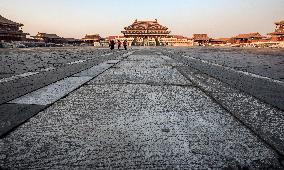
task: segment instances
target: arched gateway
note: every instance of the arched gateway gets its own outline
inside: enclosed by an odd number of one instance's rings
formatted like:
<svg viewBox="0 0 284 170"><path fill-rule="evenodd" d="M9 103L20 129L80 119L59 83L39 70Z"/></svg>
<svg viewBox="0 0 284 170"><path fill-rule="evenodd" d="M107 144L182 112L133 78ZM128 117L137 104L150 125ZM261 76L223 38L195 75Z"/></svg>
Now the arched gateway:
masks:
<svg viewBox="0 0 284 170"><path fill-rule="evenodd" d="M170 32L167 27L160 25L157 20L151 21L141 21L135 20L135 22L131 25L127 27L123 28L126 30L122 31L122 32L126 38L134 38L132 45L145 46L156 46L160 45L160 39L163 38L168 37L168 36Z"/></svg>

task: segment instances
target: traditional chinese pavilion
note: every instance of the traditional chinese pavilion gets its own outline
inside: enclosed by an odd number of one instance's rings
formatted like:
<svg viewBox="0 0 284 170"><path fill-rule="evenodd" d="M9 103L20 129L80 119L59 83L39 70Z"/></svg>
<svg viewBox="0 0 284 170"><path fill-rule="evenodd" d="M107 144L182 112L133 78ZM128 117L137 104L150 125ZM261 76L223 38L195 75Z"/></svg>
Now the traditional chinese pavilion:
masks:
<svg viewBox="0 0 284 170"><path fill-rule="evenodd" d="M32 37L36 40L41 41L47 43L64 43L65 41L65 39L61 37L57 36L59 35L54 34L42 33L38 32L37 35L33 36L30 37Z"/></svg>
<svg viewBox="0 0 284 170"><path fill-rule="evenodd" d="M266 38L259 33L257 31L256 33L240 34L232 38L237 42L235 43L248 43L257 42L264 38Z"/></svg>
<svg viewBox="0 0 284 170"><path fill-rule="evenodd" d="M28 33L23 33L23 31L21 29L22 26L24 26L23 24L14 22L14 21L9 20L0 15L0 42L1 40L8 41L21 41L26 39L26 35L28 35Z"/></svg>
<svg viewBox="0 0 284 170"><path fill-rule="evenodd" d="M194 43L196 43L200 45L208 44L210 39L207 34L193 34L193 39Z"/></svg>
<svg viewBox="0 0 284 170"><path fill-rule="evenodd" d="M86 34L84 38L82 38L83 41L90 44L94 44L95 42L99 43L101 39L101 38L99 34L89 34L91 35Z"/></svg>
<svg viewBox="0 0 284 170"><path fill-rule="evenodd" d="M160 39L168 36L170 32L166 26L160 25L157 20L151 21L141 21L135 20L133 24L129 26L124 28L126 30L122 31L122 32L126 38L134 38L133 45L150 46L155 46L160 45Z"/></svg>
<svg viewBox="0 0 284 170"><path fill-rule="evenodd" d="M274 23L276 24L276 27L275 32L270 33L267 35L271 35L272 41L284 41L284 21L282 21Z"/></svg>

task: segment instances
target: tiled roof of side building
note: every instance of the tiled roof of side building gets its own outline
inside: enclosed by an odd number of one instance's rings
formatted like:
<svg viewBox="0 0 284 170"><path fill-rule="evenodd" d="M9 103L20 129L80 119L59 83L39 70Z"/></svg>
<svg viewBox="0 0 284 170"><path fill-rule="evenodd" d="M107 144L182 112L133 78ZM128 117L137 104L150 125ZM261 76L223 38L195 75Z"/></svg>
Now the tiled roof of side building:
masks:
<svg viewBox="0 0 284 170"><path fill-rule="evenodd" d="M14 25L17 26L23 26L23 24L12 21L0 15L0 24Z"/></svg>
<svg viewBox="0 0 284 170"><path fill-rule="evenodd" d="M193 34L193 39L196 40L209 40L210 39L207 34Z"/></svg>
<svg viewBox="0 0 284 170"><path fill-rule="evenodd" d="M82 39L100 39L101 38L99 34L92 34L88 35L89 34L85 35L86 36Z"/></svg>
<svg viewBox="0 0 284 170"><path fill-rule="evenodd" d="M39 33L35 36L31 36L35 38L40 38L38 37L43 38L57 39L58 39L62 38L55 34L40 33Z"/></svg>
<svg viewBox="0 0 284 170"><path fill-rule="evenodd" d="M55 34L46 34L46 35L47 38L51 38L55 39L58 38L62 38Z"/></svg>
<svg viewBox="0 0 284 170"><path fill-rule="evenodd" d="M260 33L256 32L258 33L252 33L244 34L240 34L233 38L239 39L254 38L263 38L265 37L260 34Z"/></svg>

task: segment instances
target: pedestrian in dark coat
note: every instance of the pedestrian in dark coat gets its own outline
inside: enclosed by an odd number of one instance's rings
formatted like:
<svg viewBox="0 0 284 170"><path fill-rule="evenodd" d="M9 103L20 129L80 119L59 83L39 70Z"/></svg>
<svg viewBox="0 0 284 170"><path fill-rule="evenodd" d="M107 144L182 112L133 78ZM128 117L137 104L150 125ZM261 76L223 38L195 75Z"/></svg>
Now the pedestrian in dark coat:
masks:
<svg viewBox="0 0 284 170"><path fill-rule="evenodd" d="M121 45L121 43L119 39L118 41L118 49L120 49Z"/></svg>
<svg viewBox="0 0 284 170"><path fill-rule="evenodd" d="M115 46L115 44L114 40L111 40L109 45L111 50L113 50Z"/></svg>
<svg viewBox="0 0 284 170"><path fill-rule="evenodd" d="M127 50L127 42L126 39L123 43L124 49Z"/></svg>

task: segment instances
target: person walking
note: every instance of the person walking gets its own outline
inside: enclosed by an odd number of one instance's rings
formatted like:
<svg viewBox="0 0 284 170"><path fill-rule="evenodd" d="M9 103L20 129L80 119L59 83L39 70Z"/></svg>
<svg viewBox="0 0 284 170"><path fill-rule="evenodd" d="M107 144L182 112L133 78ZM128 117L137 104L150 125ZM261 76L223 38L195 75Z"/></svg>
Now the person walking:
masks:
<svg viewBox="0 0 284 170"><path fill-rule="evenodd" d="M119 39L118 41L118 49L120 49L121 45L121 43Z"/></svg>
<svg viewBox="0 0 284 170"><path fill-rule="evenodd" d="M115 44L114 40L111 40L109 45L111 50L113 50L115 46Z"/></svg>
<svg viewBox="0 0 284 170"><path fill-rule="evenodd" d="M127 50L127 42L126 39L123 43L124 49Z"/></svg>

